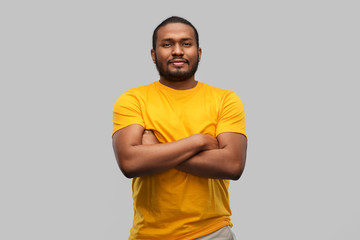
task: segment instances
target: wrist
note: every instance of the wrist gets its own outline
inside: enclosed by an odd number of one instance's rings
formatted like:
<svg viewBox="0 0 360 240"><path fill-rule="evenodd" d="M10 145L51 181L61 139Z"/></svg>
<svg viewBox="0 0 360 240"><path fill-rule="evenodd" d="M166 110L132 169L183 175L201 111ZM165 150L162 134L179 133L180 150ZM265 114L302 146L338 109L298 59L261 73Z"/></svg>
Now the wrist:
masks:
<svg viewBox="0 0 360 240"><path fill-rule="evenodd" d="M207 145L208 144L204 134L199 133L191 136L192 138L192 144L198 152L201 151L205 150Z"/></svg>
<svg viewBox="0 0 360 240"><path fill-rule="evenodd" d="M199 146L199 151L203 151L208 150L214 148L212 147L213 139L213 138L206 134L198 134L198 141L197 139Z"/></svg>

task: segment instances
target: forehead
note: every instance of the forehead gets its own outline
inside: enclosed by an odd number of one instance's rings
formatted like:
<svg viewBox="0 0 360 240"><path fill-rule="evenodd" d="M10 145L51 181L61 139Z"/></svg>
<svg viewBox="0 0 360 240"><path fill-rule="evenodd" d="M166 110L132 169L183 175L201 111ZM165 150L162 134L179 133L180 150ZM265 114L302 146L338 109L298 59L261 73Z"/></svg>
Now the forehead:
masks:
<svg viewBox="0 0 360 240"><path fill-rule="evenodd" d="M159 29L157 33L157 39L158 41L162 41L164 39L190 39L188 38L195 40L195 34L194 29L190 26L186 24L180 23L170 23L160 28Z"/></svg>

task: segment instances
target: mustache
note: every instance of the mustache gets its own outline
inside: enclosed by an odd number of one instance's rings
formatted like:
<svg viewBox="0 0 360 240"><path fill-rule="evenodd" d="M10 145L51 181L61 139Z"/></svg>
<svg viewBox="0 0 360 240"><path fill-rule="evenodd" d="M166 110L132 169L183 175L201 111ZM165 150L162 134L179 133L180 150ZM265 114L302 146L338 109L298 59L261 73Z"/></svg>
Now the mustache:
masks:
<svg viewBox="0 0 360 240"><path fill-rule="evenodd" d="M174 62L179 62L179 61L189 64L189 61L187 59L180 57L176 57L172 59L167 62L167 64L170 64Z"/></svg>

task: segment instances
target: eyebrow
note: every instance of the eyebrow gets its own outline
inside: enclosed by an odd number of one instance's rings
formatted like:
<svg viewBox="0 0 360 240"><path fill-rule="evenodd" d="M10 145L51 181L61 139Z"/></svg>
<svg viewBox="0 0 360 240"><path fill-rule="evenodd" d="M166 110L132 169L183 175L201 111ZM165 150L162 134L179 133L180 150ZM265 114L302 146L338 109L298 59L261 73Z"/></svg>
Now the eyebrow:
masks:
<svg viewBox="0 0 360 240"><path fill-rule="evenodd" d="M166 39L162 39L161 42L169 41L173 41L173 38L164 38ZM192 38L182 38L181 41L185 41L194 40Z"/></svg>

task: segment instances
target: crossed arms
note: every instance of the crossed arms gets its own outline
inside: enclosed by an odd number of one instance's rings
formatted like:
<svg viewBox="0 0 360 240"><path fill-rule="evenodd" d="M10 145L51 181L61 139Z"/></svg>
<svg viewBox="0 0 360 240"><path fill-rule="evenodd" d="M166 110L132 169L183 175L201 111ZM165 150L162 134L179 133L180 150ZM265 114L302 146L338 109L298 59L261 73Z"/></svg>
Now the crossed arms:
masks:
<svg viewBox="0 0 360 240"><path fill-rule="evenodd" d="M152 132L144 129L141 125L134 124L126 127L114 133L113 138L113 146L116 158L119 166L124 175L129 178L145 176L163 172L169 169L173 168L202 177L210 178L229 179L236 180L240 178L245 166L247 143L246 137L241 134L228 132L219 134L217 139L205 134L196 134L173 142L160 144Z"/></svg>

